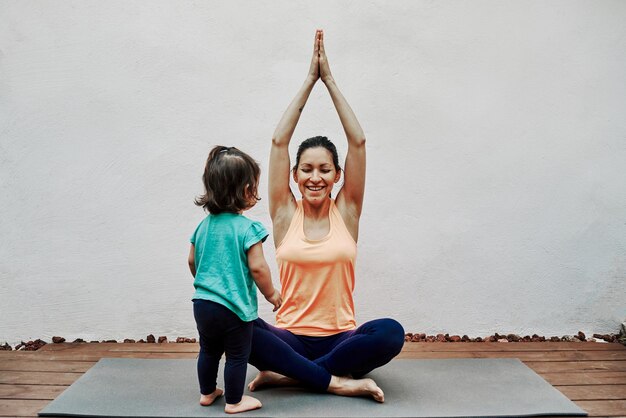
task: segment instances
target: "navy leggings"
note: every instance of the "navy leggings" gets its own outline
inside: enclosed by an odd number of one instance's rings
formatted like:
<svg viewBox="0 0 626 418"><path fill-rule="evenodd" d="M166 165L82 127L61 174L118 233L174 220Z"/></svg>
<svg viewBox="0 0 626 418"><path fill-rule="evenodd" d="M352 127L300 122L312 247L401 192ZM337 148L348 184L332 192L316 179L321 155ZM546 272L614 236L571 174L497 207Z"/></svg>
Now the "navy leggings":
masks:
<svg viewBox="0 0 626 418"><path fill-rule="evenodd" d="M339 376L350 375L355 378L360 378L374 369L387 363L400 352L404 343L404 330L398 322L389 318L373 320L365 323L356 329L325 337L314 337L295 335L289 331L272 326L260 319L254 320L252 347L249 362L261 371L270 370L294 379L315 390L324 391L328 388L332 375Z"/></svg>
<svg viewBox="0 0 626 418"><path fill-rule="evenodd" d="M194 315L200 338L200 350L198 358L197 369L201 394L207 395L215 391L217 375L220 358L226 352L226 362L224 370L225 392L226 403L235 404L240 402L244 391L248 359L250 354L253 329L253 322L244 322L235 314L223 305L206 300L194 299L193 304Z"/></svg>

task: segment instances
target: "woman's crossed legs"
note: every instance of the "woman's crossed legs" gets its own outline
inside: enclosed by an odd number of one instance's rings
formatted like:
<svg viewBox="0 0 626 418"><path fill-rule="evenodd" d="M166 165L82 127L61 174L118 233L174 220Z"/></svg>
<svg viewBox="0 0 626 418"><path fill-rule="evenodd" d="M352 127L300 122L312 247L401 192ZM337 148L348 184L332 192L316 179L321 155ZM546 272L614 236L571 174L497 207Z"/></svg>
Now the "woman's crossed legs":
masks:
<svg viewBox="0 0 626 418"><path fill-rule="evenodd" d="M263 385L289 385L300 383L315 390L324 391L346 396L369 395L381 403L384 399L384 394L372 379L361 379L370 371L387 363L400 352L404 343L404 330L396 320L386 318L370 321L353 330L327 337L309 337L295 335L288 331L270 325L261 319L254 321L252 348L249 362L262 371L249 385L251 392Z"/></svg>

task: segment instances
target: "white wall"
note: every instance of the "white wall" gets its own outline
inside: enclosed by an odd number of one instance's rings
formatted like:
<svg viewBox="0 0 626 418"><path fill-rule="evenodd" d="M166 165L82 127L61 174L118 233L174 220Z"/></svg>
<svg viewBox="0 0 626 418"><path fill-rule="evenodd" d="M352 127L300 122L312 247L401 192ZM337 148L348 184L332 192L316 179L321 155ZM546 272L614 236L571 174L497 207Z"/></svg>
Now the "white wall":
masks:
<svg viewBox="0 0 626 418"><path fill-rule="evenodd" d="M59 335L72 339L142 338L151 333L172 337L196 335L191 309L192 280L186 265L188 238L204 213L191 202L202 191L200 178L207 153L214 144L236 145L258 159L264 171L262 193L266 197L269 139L280 116L306 76L315 28L325 28L328 55L336 80L361 121L368 138L368 179L360 239L356 298L359 321L390 315L400 320L407 331L463 333L474 336L505 332L559 335L578 332L616 332L626 312L626 1L479 1L467 2L409 1L255 1L246 2L2 1L0 5L0 341L16 342ZM293 152L301 139L318 134L328 135L346 156L342 130L324 87L316 86L294 137ZM270 224L266 198L248 215ZM267 242L266 254L273 265L273 242ZM270 308L262 301L262 316L271 321Z"/></svg>

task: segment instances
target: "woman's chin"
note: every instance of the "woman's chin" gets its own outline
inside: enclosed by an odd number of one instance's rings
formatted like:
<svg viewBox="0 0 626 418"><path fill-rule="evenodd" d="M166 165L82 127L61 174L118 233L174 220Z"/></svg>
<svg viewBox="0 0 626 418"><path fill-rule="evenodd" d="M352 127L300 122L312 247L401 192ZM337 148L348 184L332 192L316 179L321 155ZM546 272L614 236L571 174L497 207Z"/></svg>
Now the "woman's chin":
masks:
<svg viewBox="0 0 626 418"><path fill-rule="evenodd" d="M322 193L309 192L303 195L303 199L312 204L324 202L323 201L328 198L328 194Z"/></svg>

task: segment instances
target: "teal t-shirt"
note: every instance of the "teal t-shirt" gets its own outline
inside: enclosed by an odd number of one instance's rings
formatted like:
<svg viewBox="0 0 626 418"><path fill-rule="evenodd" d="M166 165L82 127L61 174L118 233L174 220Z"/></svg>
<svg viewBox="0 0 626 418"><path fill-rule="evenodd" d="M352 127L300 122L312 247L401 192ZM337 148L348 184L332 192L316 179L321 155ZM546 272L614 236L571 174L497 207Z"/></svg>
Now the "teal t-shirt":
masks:
<svg viewBox="0 0 626 418"><path fill-rule="evenodd" d="M236 314L243 321L248 322L258 318L258 310L256 287L248 267L247 252L251 246L267 238L268 233L262 224L237 213L224 212L216 215L210 214L200 223L189 240L195 247L195 260L196 274L194 282L195 292L192 299L205 299L224 305Z"/></svg>

